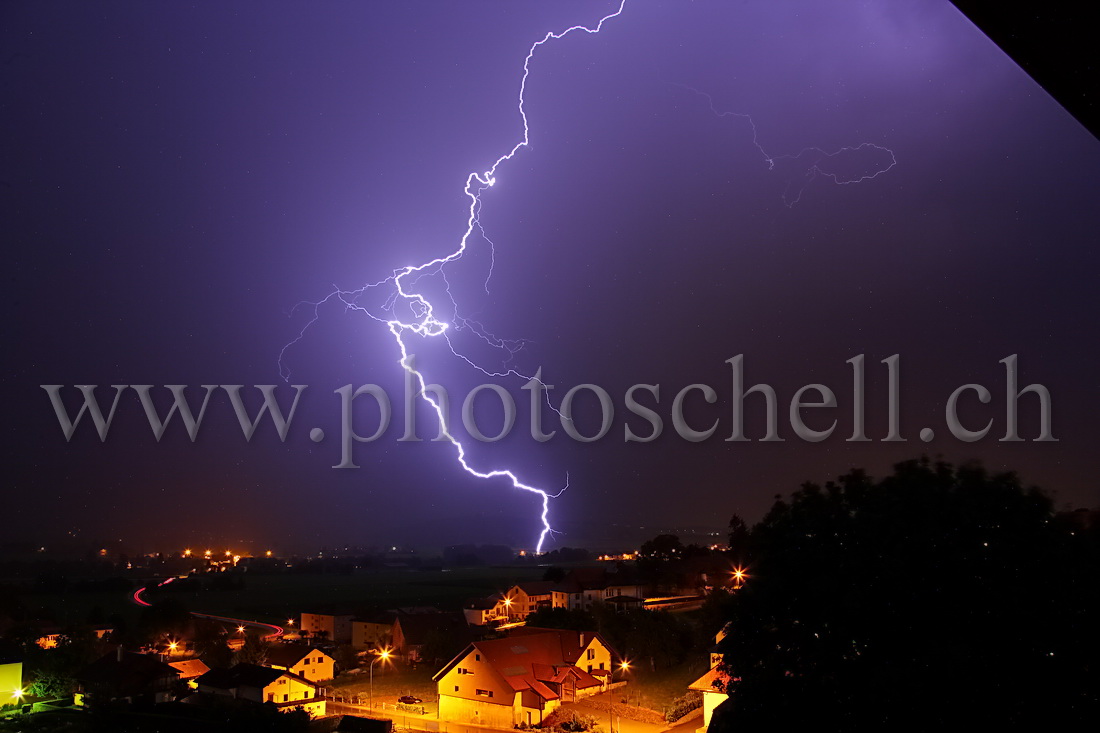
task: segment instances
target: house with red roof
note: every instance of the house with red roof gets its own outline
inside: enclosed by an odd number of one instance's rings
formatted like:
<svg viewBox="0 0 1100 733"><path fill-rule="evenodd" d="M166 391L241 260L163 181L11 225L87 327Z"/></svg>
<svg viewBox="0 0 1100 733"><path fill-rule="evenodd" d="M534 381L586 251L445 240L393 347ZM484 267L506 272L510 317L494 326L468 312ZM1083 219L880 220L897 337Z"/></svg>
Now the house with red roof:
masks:
<svg viewBox="0 0 1100 733"><path fill-rule="evenodd" d="M495 727L510 727L520 724L533 725L539 723L563 702L568 702L600 692L607 687L616 654L598 633L565 630L530 628L523 627L507 638L472 642L433 677L438 687L440 720Z"/></svg>

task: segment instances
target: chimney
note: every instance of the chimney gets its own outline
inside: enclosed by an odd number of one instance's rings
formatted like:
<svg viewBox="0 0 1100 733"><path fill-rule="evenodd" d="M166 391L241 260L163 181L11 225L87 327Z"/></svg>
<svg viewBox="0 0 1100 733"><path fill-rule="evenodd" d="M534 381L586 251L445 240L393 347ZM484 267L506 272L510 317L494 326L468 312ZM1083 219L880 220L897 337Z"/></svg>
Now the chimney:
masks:
<svg viewBox="0 0 1100 733"><path fill-rule="evenodd" d="M123 654L123 648L121 644L119 644L116 651L116 661L120 663L122 662Z"/></svg>
<svg viewBox="0 0 1100 733"><path fill-rule="evenodd" d="M585 645L585 633L583 632L579 632L579 649L583 649Z"/></svg>

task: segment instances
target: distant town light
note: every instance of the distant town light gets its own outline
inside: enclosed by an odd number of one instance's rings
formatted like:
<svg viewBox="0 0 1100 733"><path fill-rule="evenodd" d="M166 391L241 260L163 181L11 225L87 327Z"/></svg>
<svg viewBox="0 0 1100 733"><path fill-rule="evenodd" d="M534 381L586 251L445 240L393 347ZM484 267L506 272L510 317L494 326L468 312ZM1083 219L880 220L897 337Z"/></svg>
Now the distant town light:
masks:
<svg viewBox="0 0 1100 733"><path fill-rule="evenodd" d="M268 557L272 557L273 554L271 550L267 550L265 554Z"/></svg>
<svg viewBox="0 0 1100 733"><path fill-rule="evenodd" d="M184 550L184 553L183 553L185 557L190 557L192 553L192 550L188 548Z"/></svg>

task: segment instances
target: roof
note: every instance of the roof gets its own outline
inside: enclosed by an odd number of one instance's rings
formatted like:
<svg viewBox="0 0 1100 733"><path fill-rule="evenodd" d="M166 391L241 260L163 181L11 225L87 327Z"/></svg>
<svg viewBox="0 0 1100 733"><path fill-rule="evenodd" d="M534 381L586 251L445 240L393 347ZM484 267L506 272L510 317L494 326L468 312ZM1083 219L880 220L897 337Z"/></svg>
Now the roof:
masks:
<svg viewBox="0 0 1100 733"><path fill-rule="evenodd" d="M170 666L177 670L180 674L181 678L187 680L199 677L211 669L200 659L188 659L169 663Z"/></svg>
<svg viewBox="0 0 1100 733"><path fill-rule="evenodd" d="M416 646L424 644L434 632L443 632L458 641L471 638L469 627L462 613L437 612L439 613L421 613L399 616L395 623L400 625L401 633L407 646Z"/></svg>
<svg viewBox="0 0 1100 733"><path fill-rule="evenodd" d="M304 658L316 652L323 655L324 652L311 645L305 644L272 644L266 652L267 664L289 668L294 666Z"/></svg>
<svg viewBox="0 0 1100 733"><path fill-rule="evenodd" d="M605 638L596 632L583 632L566 629L556 629L528 626L522 626L509 631L510 638L532 635L551 634L556 635L560 644L564 661L570 664L576 663L593 638L598 639L602 645L608 649L613 659L619 656Z"/></svg>
<svg viewBox="0 0 1100 733"><path fill-rule="evenodd" d="M229 669L214 669L204 674L196 680L199 685L227 690L242 687L253 687L262 689L284 675L305 683L316 688L315 684L293 673L264 666L241 663Z"/></svg>
<svg viewBox="0 0 1100 733"><path fill-rule="evenodd" d="M725 694L726 688L730 681L730 677L726 673L721 671L717 668L712 668L705 674L690 685L687 689L705 692L721 693Z"/></svg>
<svg viewBox="0 0 1100 733"><path fill-rule="evenodd" d="M484 661L515 691L530 690L546 700L558 699L559 695L547 683L560 684L570 677L574 679L577 688L584 689L602 684L596 677L574 665L587 644L577 647L583 637L589 640L596 634L552 629L526 629L526 633L473 643L434 676L437 681L473 651L480 653Z"/></svg>
<svg viewBox="0 0 1100 733"><path fill-rule="evenodd" d="M89 665L76 676L77 681L89 686L107 687L124 694L139 692L158 680L165 678L178 678L180 674L178 670L163 662L155 655L150 655L116 651L105 655Z"/></svg>
<svg viewBox="0 0 1100 733"><path fill-rule="evenodd" d="M528 595L550 595L554 589L556 589L558 584L553 581L531 581L529 582L519 583L514 586L524 591Z"/></svg>

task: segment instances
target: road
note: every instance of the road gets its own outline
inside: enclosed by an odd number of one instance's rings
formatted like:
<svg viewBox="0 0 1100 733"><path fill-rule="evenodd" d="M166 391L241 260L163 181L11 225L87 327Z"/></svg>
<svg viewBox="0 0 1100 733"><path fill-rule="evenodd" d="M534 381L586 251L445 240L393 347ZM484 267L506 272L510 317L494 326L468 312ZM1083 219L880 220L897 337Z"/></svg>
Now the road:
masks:
<svg viewBox="0 0 1100 733"><path fill-rule="evenodd" d="M208 619L222 622L240 627L241 626L256 628L271 632L262 637L268 641L275 640L284 634L284 629L278 625L244 619L207 614L196 612L190 612L193 617ZM144 599L143 594L147 591L147 587L143 586L135 591L132 596L132 600L137 604L144 607L153 605ZM157 587L166 585L174 581L175 577L171 577L159 583Z"/></svg>

